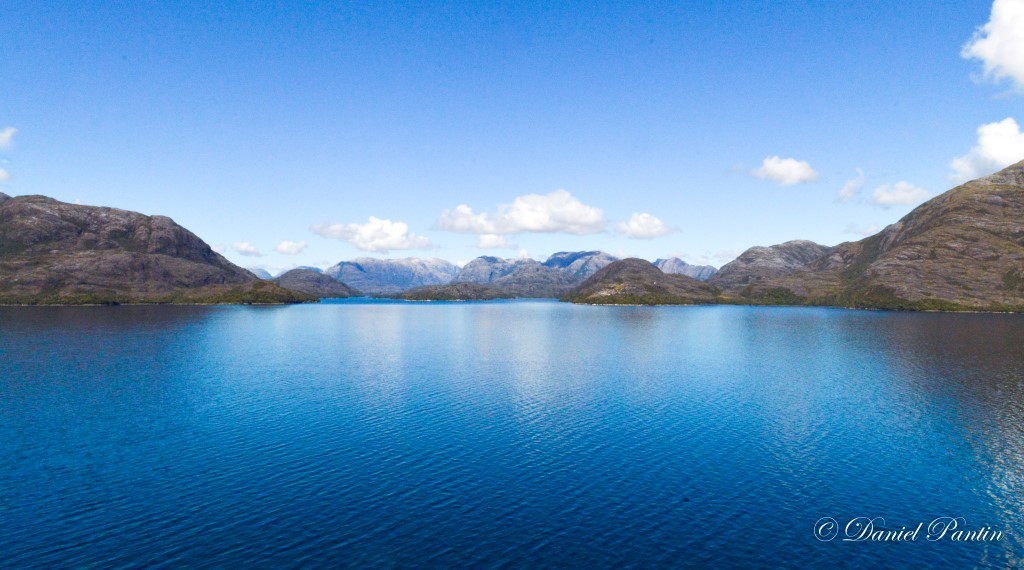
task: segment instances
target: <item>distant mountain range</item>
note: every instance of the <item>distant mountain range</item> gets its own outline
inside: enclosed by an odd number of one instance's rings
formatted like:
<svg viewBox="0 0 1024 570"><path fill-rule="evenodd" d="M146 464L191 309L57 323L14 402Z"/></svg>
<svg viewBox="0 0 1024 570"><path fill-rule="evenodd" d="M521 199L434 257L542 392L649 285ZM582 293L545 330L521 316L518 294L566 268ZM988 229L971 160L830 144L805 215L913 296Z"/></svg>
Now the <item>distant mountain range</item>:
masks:
<svg viewBox="0 0 1024 570"><path fill-rule="evenodd" d="M251 273L229 262L192 233L165 216L149 216L118 209L68 204L42 196L22 196L13 198L0 193L0 304L187 303L273 303L311 301L315 298L258 279Z"/></svg>
<svg viewBox="0 0 1024 570"><path fill-rule="evenodd" d="M544 263L531 259L508 259L491 256L482 256L472 260L461 268L444 260L411 258L399 259L360 258L341 262L327 269L324 274L366 294L411 299L485 299L516 297L553 298L559 297L601 268L619 259L606 253L598 251L560 252L552 255Z"/></svg>
<svg viewBox="0 0 1024 570"><path fill-rule="evenodd" d="M799 240L767 247L752 247L720 269L691 265L677 258L660 259L653 263L637 259L620 260L601 251L558 252L544 261L479 256L461 268L441 259L358 259L340 262L324 271L303 266L273 278L260 268L242 269L227 261L196 236L167 218L108 208L73 205L40 196L11 197L0 193L0 304L152 303L295 302L368 294L413 299L488 299L522 297L558 297L571 302L601 304L667 304L720 303L814 305L894 309L1024 311L1024 160L993 175L963 184L925 203L874 236L832 247Z"/></svg>
<svg viewBox="0 0 1024 570"><path fill-rule="evenodd" d="M493 258L477 258L460 271L452 283L411 289L397 296L401 298L418 300L447 299L475 300L505 298L556 298L568 292L581 281L570 270L548 266L532 259L524 259L512 261Z"/></svg>
<svg viewBox="0 0 1024 570"><path fill-rule="evenodd" d="M559 297L604 267L618 260L615 256L600 251L557 252L541 263L532 259L511 259L489 256L475 258L460 268L440 259L383 259L363 258L342 262L326 270L325 274L369 294L407 298L456 298ZM715 274L716 268L709 266L690 265L676 257L656 262L667 272L687 275L704 280ZM466 284L487 287L470 287Z"/></svg>
<svg viewBox="0 0 1024 570"><path fill-rule="evenodd" d="M582 281L602 268L617 260L614 256L598 251L580 252L559 252L552 255L543 263L530 259L505 259L489 256L479 257L469 262L456 274L451 283L410 289L400 294L400 298L415 300L443 299L476 300L506 298L557 298L569 292Z"/></svg>

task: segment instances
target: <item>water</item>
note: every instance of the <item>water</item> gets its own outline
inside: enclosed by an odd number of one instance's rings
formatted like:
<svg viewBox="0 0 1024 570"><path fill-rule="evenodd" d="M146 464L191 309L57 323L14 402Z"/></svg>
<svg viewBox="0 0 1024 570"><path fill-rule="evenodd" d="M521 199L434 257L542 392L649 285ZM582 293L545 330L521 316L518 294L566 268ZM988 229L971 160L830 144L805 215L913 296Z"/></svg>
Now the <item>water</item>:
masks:
<svg viewBox="0 0 1024 570"><path fill-rule="evenodd" d="M1024 316L916 314L801 308L691 307L584 307L550 302L346 303L281 307L0 308L0 567L271 567L318 566L393 567L683 567L776 566L1001 567L1023 564L1024 530ZM884 517L889 528L911 527L944 516L962 517L972 530L986 525L1005 534L996 542L821 542L814 537L815 520L828 516L843 524L856 517Z"/></svg>

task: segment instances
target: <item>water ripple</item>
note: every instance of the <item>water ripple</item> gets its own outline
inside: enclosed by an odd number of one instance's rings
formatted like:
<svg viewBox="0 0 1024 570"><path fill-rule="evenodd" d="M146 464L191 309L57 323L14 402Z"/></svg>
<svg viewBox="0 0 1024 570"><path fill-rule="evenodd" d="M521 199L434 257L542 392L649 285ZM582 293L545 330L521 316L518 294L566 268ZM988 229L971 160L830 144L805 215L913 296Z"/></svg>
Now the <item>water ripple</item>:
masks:
<svg viewBox="0 0 1024 570"><path fill-rule="evenodd" d="M365 304L261 308L226 307L0 308L0 565L7 567L554 567L680 567L823 566L1008 567L1024 562L1024 321L1019 316L906 314L821 309L576 307L553 303ZM809 529L821 517L883 516L898 525L950 515L1009 531L1006 540L990 544L845 545L817 542Z"/></svg>

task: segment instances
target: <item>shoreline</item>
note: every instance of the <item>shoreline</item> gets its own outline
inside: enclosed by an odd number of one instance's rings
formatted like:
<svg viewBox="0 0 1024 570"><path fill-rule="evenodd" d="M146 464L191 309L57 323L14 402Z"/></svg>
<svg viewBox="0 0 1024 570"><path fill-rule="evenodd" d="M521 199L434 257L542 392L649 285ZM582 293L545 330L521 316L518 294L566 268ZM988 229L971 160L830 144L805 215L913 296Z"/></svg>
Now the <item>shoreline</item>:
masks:
<svg viewBox="0 0 1024 570"><path fill-rule="evenodd" d="M817 308L870 311L914 313L983 314L996 314L1013 315L1024 314L1024 308L1017 310L988 310L976 308L950 309L923 309L851 306L816 304L773 304L728 302L712 303L595 303L562 301L556 298L512 298L490 299L409 299L363 296L365 297L340 297L322 298L314 301L269 303L262 302L236 303L131 302L123 303L0 303L0 307L112 307L125 306L129 307L148 306L259 306L263 307L322 304L342 304L340 303L322 303L327 300L364 299L378 299L403 303L427 304L432 303L486 303L516 301L526 302L535 301L555 301L569 305L599 307L713 307L727 306L750 307L794 308Z"/></svg>

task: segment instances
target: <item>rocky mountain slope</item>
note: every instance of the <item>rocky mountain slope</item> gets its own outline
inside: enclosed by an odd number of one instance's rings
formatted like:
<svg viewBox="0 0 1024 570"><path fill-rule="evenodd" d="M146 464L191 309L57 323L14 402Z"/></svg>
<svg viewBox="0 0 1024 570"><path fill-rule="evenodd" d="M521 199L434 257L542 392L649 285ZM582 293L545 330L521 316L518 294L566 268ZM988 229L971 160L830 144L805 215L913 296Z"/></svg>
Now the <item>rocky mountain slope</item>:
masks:
<svg viewBox="0 0 1024 570"><path fill-rule="evenodd" d="M756 246L748 249L735 259L718 270L713 276L707 282L727 292L738 292L751 285L766 279L782 277L799 271L832 251L832 248L804 240L795 240L768 247Z"/></svg>
<svg viewBox="0 0 1024 570"><path fill-rule="evenodd" d="M630 258L615 262L601 269L562 299L574 303L601 304L642 304L646 305L669 304L704 304L721 302L721 294L717 288L688 276L675 274L666 274L648 261L634 258Z"/></svg>
<svg viewBox="0 0 1024 570"><path fill-rule="evenodd" d="M685 275L704 282L717 273L718 269L709 265L691 265L677 257L673 257L666 259L657 259L654 263L655 266L662 270L663 273Z"/></svg>
<svg viewBox="0 0 1024 570"><path fill-rule="evenodd" d="M385 286L380 286L378 281L372 282L369 289L362 288L372 294L422 300L434 298L438 300L506 298L512 297L557 298L602 267L617 259L601 251L561 252L554 254L542 263L532 259L505 259L492 256L482 256L471 261L449 278L439 275L432 283L414 284L412 280L394 281ZM354 283L362 283L360 275L336 269L346 264L342 263L328 270L328 274L344 279L344 274L356 279ZM369 265L363 260L354 260L351 264ZM400 260L407 264L420 260ZM482 285L486 287L469 287L463 285Z"/></svg>
<svg viewBox="0 0 1024 570"><path fill-rule="evenodd" d="M286 272L272 280L284 288L315 296L319 298L345 298L362 295L360 292L333 278L326 275L315 269L300 267Z"/></svg>
<svg viewBox="0 0 1024 570"><path fill-rule="evenodd" d="M780 300L796 303L904 309L989 310L1024 310L1024 165L1023 161L990 176L966 183L928 201L876 235L854 242L842 243L797 272L765 279L742 293L744 297L753 301Z"/></svg>
<svg viewBox="0 0 1024 570"><path fill-rule="evenodd" d="M0 303L32 304L131 303L154 302L212 303L231 302L275 303L309 301L310 297L258 279L251 273L229 262L192 233L165 216L149 216L118 209L68 204L42 196L23 196L12 198L0 193Z"/></svg>
<svg viewBox="0 0 1024 570"><path fill-rule="evenodd" d="M545 267L558 270L578 282L584 280L601 268L619 259L600 251L585 251L583 252L560 252L553 254L541 265ZM482 284L490 283L509 276L518 268L522 269L524 260L503 259L491 256L483 256L475 259L466 264L457 274L453 282L464 282Z"/></svg>
<svg viewBox="0 0 1024 570"><path fill-rule="evenodd" d="M544 266L559 269L569 274L576 279L581 281L589 277L602 268L619 259L602 251L583 251L581 252L559 252L551 255L543 264Z"/></svg>
<svg viewBox="0 0 1024 570"><path fill-rule="evenodd" d="M868 308L930 310L1024 311L1024 160L993 175L963 184L925 203L879 233L858 241L828 247L806 241L793 241L774 246L750 248L703 284L715 290L694 290L694 281L677 283L684 288L676 292L654 268L638 260L625 260L604 268L566 297L567 301L597 303L679 303L698 302L823 305Z"/></svg>
<svg viewBox="0 0 1024 570"><path fill-rule="evenodd" d="M415 287L450 283L458 271L458 267L444 260L438 259L420 259L416 258L394 259L359 258L341 262L327 269L325 274L367 294L396 294Z"/></svg>
<svg viewBox="0 0 1024 570"><path fill-rule="evenodd" d="M573 274L562 268L551 267L532 259L522 259L515 262L512 272L492 283L497 288L516 297L549 298L557 298L575 286L580 281Z"/></svg>
<svg viewBox="0 0 1024 570"><path fill-rule="evenodd" d="M510 275L515 267L515 260L498 258L491 256L482 256L474 259L461 268L453 279L452 283L463 283L486 284Z"/></svg>

